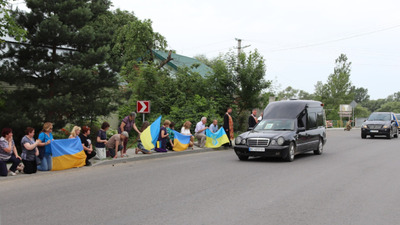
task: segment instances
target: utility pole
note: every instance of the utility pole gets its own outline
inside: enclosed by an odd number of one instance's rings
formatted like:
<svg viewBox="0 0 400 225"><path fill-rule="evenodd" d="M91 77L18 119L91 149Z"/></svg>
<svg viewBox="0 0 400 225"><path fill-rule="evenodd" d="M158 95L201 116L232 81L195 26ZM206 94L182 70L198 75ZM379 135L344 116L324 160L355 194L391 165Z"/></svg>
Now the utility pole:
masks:
<svg viewBox="0 0 400 225"><path fill-rule="evenodd" d="M242 49L246 48L251 46L252 45L248 45L243 47L241 45L242 39L236 38L235 39L237 42L238 40L238 46L236 47L238 50L238 66L239 68L240 60L240 56Z"/></svg>

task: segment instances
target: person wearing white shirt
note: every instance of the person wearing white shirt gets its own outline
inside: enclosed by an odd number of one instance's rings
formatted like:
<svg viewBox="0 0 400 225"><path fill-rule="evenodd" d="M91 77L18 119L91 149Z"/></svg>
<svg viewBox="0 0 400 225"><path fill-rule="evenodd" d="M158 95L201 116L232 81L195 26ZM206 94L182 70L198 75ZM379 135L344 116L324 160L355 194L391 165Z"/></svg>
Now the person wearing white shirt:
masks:
<svg viewBox="0 0 400 225"><path fill-rule="evenodd" d="M195 130L195 136L198 140L198 146L201 148L203 148L205 144L206 140L206 137L205 130L209 128L205 126L207 119L206 117L202 117L201 121L197 123Z"/></svg>
<svg viewBox="0 0 400 225"><path fill-rule="evenodd" d="M191 137L189 144L189 147L193 147L192 148L193 151L194 139L194 138L192 134L191 133L190 128L192 124L190 121L186 121L183 125L181 129L181 134L188 135L192 136Z"/></svg>

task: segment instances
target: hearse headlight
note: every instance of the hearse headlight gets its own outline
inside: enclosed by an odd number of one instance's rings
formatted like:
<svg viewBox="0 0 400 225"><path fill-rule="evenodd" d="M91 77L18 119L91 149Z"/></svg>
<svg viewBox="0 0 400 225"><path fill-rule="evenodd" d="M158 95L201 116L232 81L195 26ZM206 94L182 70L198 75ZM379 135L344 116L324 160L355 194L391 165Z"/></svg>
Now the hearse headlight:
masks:
<svg viewBox="0 0 400 225"><path fill-rule="evenodd" d="M243 139L242 137L238 136L235 140L235 144L237 145L241 144L241 143Z"/></svg>
<svg viewBox="0 0 400 225"><path fill-rule="evenodd" d="M277 140L277 144L279 145L283 145L285 141L286 140L282 137L279 137Z"/></svg>

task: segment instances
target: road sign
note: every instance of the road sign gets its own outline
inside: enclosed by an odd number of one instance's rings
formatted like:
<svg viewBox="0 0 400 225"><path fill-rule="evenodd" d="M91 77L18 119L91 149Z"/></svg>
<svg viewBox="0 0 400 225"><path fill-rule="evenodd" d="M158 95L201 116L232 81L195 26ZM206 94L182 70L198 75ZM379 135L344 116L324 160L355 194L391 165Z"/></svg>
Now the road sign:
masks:
<svg viewBox="0 0 400 225"><path fill-rule="evenodd" d="M353 100L350 104L350 105L354 110L357 105L357 102L356 102Z"/></svg>
<svg viewBox="0 0 400 225"><path fill-rule="evenodd" d="M150 113L150 101L137 101L137 112L140 113Z"/></svg>

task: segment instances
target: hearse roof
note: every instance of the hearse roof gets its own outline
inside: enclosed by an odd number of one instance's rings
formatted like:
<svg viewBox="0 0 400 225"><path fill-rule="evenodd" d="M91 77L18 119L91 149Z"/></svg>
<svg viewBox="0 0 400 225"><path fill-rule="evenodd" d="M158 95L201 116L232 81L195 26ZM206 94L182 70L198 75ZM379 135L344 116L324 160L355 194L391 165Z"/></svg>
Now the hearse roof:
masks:
<svg viewBox="0 0 400 225"><path fill-rule="evenodd" d="M321 107L322 103L318 101L306 100L286 100L284 101L270 102L264 110L263 119L296 119L302 112L306 107Z"/></svg>

